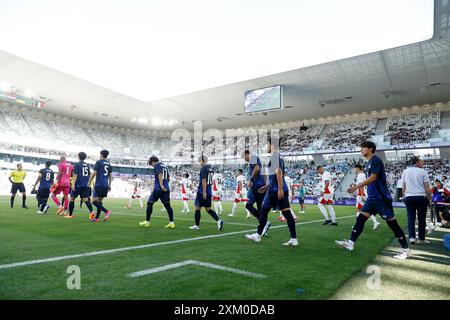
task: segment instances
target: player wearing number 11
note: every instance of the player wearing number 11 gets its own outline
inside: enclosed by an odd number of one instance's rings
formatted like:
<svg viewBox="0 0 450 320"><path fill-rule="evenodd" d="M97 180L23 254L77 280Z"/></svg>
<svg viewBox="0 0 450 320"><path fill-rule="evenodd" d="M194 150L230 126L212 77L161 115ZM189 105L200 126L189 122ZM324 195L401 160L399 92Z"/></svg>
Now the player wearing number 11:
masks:
<svg viewBox="0 0 450 320"><path fill-rule="evenodd" d="M164 227L167 229L175 229L175 226L173 218L173 210L170 204L170 186L169 188L170 175L167 167L162 163L159 160L156 156L152 156L149 160L149 165L154 168L154 177L155 175L154 189L148 200L147 204L146 215L146 220L138 224L141 226L146 227L150 227L150 221L154 203L160 199L169 216L169 224Z"/></svg>

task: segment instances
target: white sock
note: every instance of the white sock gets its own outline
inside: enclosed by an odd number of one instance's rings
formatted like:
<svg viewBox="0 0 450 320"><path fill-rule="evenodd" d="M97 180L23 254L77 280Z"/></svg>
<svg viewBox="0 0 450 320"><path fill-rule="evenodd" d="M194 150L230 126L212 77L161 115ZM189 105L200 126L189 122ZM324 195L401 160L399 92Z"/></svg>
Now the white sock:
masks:
<svg viewBox="0 0 450 320"><path fill-rule="evenodd" d="M318 207L321 212L327 221L328 219L329 221L329 218L328 213L326 209L322 203L318 203Z"/></svg>
<svg viewBox="0 0 450 320"><path fill-rule="evenodd" d="M220 201L219 200L218 204L221 212L223 212L222 202Z"/></svg>
<svg viewBox="0 0 450 320"><path fill-rule="evenodd" d="M336 222L336 218L335 213L333 206L329 205L327 206L331 217L331 220L334 222Z"/></svg>
<svg viewBox="0 0 450 320"><path fill-rule="evenodd" d="M292 209L290 211L293 218L294 218L295 220L296 216Z"/></svg>
<svg viewBox="0 0 450 320"><path fill-rule="evenodd" d="M219 209L218 211L219 206L218 202L214 202L214 208L217 214L218 212L219 214Z"/></svg>
<svg viewBox="0 0 450 320"><path fill-rule="evenodd" d="M232 210L232 214L235 215L237 208L237 202L234 202L233 205Z"/></svg>
<svg viewBox="0 0 450 320"><path fill-rule="evenodd" d="M142 198L139 198L140 206L140 207L144 207L143 206Z"/></svg>
<svg viewBox="0 0 450 320"><path fill-rule="evenodd" d="M251 216L251 214L247 208L246 210L247 216Z"/></svg>
<svg viewBox="0 0 450 320"><path fill-rule="evenodd" d="M131 207L132 203L132 198L130 198L129 201L129 205L127 206Z"/></svg>
<svg viewBox="0 0 450 320"><path fill-rule="evenodd" d="M374 224L378 223L378 221L374 215L371 215L370 218Z"/></svg>

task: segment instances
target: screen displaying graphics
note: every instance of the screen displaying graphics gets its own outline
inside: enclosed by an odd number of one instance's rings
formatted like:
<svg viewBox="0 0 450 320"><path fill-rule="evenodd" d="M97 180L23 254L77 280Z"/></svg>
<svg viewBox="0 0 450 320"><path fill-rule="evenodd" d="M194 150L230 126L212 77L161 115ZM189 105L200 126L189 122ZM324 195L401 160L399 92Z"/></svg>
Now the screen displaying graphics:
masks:
<svg viewBox="0 0 450 320"><path fill-rule="evenodd" d="M281 109L283 104L283 87L280 85L264 88L248 91L245 94L245 108L244 112L247 113L263 112L273 110Z"/></svg>

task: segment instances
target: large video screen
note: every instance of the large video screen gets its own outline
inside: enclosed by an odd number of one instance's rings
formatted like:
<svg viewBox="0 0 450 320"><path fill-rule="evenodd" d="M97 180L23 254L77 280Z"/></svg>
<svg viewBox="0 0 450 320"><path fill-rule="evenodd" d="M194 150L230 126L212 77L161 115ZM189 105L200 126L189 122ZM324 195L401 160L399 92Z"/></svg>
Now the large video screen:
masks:
<svg viewBox="0 0 450 320"><path fill-rule="evenodd" d="M280 85L264 88L248 91L245 94L245 106L244 113L250 113L261 112L273 110L281 109L283 104L283 87Z"/></svg>

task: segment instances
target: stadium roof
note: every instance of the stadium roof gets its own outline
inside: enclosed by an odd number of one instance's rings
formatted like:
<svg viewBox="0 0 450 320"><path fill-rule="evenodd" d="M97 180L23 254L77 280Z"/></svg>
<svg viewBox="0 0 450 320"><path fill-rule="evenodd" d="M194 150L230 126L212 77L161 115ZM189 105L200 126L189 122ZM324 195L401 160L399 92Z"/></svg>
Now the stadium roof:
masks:
<svg viewBox="0 0 450 320"><path fill-rule="evenodd" d="M24 89L32 87L39 95L51 99L44 108L51 112L85 120L99 122L115 126L147 129L163 129L131 122L131 119L152 118L181 120L190 129L193 120L204 120L204 127L225 128L276 123L386 109L450 101L450 5L447 1L435 0L434 34L431 39L403 46L258 78L151 102L144 102L120 93L102 87L5 52L0 51L0 80L6 79L17 87ZM243 93L248 90L279 84L284 86L284 105L293 107L279 112L249 116L236 115L243 112ZM75 112L71 111L72 106L76 106Z"/></svg>

